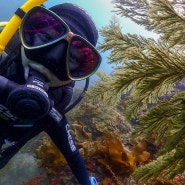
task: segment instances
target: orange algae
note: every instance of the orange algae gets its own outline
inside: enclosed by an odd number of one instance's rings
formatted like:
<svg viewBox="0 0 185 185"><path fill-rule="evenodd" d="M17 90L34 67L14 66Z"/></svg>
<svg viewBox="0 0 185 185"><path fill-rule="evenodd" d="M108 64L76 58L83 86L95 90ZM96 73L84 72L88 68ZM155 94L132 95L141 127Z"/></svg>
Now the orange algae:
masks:
<svg viewBox="0 0 185 185"><path fill-rule="evenodd" d="M79 121L76 123L71 125L71 132L74 137L76 143L83 157L87 163L91 161L96 160L97 168L101 163L105 169L107 169L112 176L113 180L108 176L104 175L104 179L100 179L104 185L110 184L110 181L116 180L118 185L119 177L127 177L132 174L139 164L149 161L150 157L150 153L146 152L146 143L143 141L137 144L133 149L129 149L124 145L122 143L120 139L114 136L108 132L104 133L103 132L103 136L95 138L95 140L92 140L92 134L85 131L83 123ZM58 149L50 139L49 139L41 145L35 152L37 161L41 166L46 168L50 174L56 174L63 170L63 166L67 164L64 158ZM87 169L93 172L94 166L92 170L89 165Z"/></svg>
<svg viewBox="0 0 185 185"><path fill-rule="evenodd" d="M54 174L60 171L61 170L63 165L67 164L67 163L64 157L55 145L51 140L48 140L48 142L46 142L37 149L35 151L35 156L40 167L45 167L47 169L48 173L50 173Z"/></svg>
<svg viewBox="0 0 185 185"><path fill-rule="evenodd" d="M146 147L141 148L141 143L140 143L131 151L124 146L122 144L120 139L116 138L109 133L104 134L105 146L98 147L101 154L102 155L105 157L97 160L105 166L109 166L114 173L118 175L124 175L122 174L129 175L133 173L133 172L136 168L138 163L147 161L150 159L150 155L146 150L145 152Z"/></svg>

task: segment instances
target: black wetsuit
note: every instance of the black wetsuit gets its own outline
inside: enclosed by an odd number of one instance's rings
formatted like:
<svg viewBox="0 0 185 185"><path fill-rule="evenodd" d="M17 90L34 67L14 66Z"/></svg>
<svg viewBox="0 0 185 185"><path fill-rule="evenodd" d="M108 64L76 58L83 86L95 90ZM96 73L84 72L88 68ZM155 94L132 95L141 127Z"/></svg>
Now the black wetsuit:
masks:
<svg viewBox="0 0 185 185"><path fill-rule="evenodd" d="M17 120L6 108L6 101L7 95L0 92L0 138L7 139L11 141L19 141L23 137L27 135L31 130L31 136L33 137L40 133L40 132L45 131L56 145L65 157L73 173L78 180L81 185L90 185L89 178L84 162L74 142L70 133L68 122L64 114L61 123L57 124L47 116L38 121L34 124L32 128L21 128L23 129L12 127L15 121L19 123L23 120ZM48 94L51 100L53 100L55 108L61 113L68 104L71 99L73 93L73 89L74 83L70 83L70 84L56 88L50 88ZM24 84L22 69L21 71L17 70L20 72L7 77L12 80L20 84ZM26 144L26 139L22 142ZM4 115L10 116L8 117Z"/></svg>

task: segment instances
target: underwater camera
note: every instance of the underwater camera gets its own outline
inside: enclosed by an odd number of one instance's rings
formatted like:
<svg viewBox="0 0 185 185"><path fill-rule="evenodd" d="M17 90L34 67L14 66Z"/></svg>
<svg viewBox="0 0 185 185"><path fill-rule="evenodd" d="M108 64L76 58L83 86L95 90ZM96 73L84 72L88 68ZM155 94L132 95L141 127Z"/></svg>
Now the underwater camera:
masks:
<svg viewBox="0 0 185 185"><path fill-rule="evenodd" d="M18 117L24 120L32 120L39 119L46 115L48 112L50 108L50 101L49 101L47 93L48 87L44 80L42 78L35 76L30 76L27 81L25 85L20 85L13 82L2 76L0 76L0 85L1 83L0 90L3 92L8 94L7 101L7 107L10 112L17 117Z"/></svg>

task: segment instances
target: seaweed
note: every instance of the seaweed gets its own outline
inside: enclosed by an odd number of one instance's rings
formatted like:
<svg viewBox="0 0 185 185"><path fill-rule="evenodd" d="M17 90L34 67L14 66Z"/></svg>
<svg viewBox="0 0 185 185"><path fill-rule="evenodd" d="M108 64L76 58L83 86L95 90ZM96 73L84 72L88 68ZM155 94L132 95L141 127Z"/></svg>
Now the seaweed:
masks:
<svg viewBox="0 0 185 185"><path fill-rule="evenodd" d="M98 179L103 185L110 184L110 182L118 184L122 184L126 178L128 178L132 174L139 164L150 161L150 153L146 151L146 142L143 141L139 143L134 147L130 149L123 144L122 145L122 141L110 133L108 132L102 133L102 136L98 137L93 140L91 133L86 132L84 125L79 119L78 121L70 126L72 135L74 136L75 142L78 147L80 152L86 163L87 168L90 173L95 175ZM56 175L61 173L64 169L68 168L66 161L58 149L48 137L39 148L35 150L35 157L39 165L47 169L48 174Z"/></svg>

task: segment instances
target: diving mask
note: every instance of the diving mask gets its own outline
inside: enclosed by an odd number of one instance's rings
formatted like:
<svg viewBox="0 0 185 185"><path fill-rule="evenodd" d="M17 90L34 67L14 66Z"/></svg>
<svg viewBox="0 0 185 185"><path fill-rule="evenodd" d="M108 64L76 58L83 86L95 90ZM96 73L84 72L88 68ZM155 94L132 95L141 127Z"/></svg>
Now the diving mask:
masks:
<svg viewBox="0 0 185 185"><path fill-rule="evenodd" d="M101 56L92 44L82 37L71 32L67 24L57 15L53 12L41 6L36 6L29 11L25 16L22 21L20 28L20 36L23 47L27 50L33 52L43 48L51 46L62 41L67 42L67 47L66 58L64 62L62 59L61 63L66 62L65 66L68 77L71 80L82 80L87 78L96 72L101 62ZM60 76L61 71L59 69L61 68L56 63L56 67L52 71L57 77ZM42 65L47 66L46 61L42 61ZM54 62L51 66L55 66Z"/></svg>

